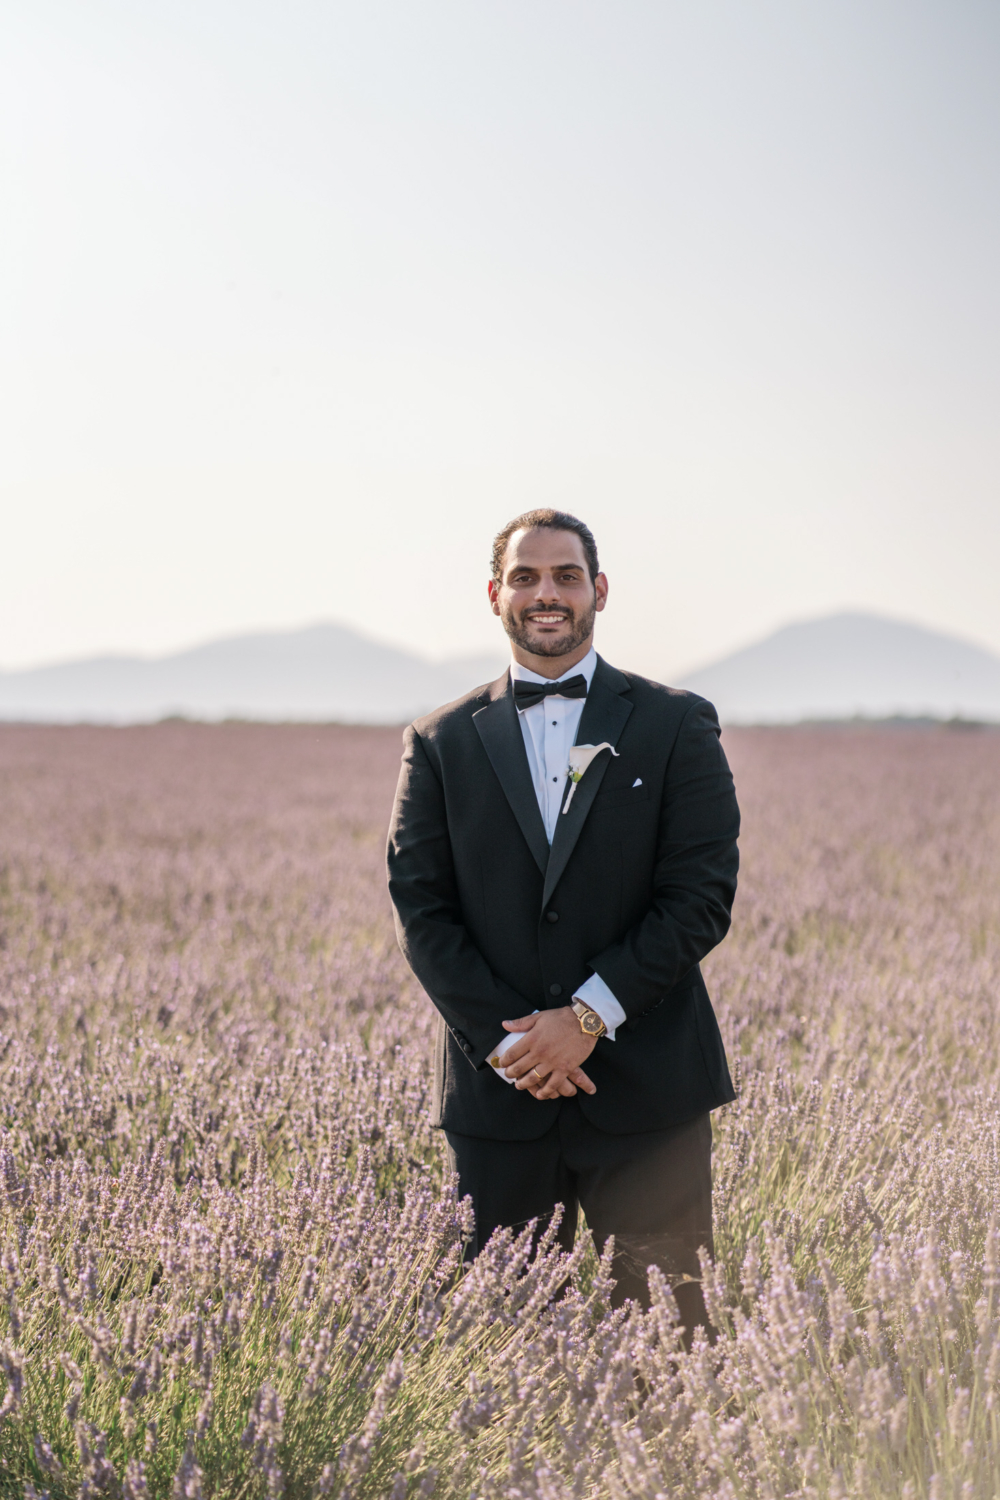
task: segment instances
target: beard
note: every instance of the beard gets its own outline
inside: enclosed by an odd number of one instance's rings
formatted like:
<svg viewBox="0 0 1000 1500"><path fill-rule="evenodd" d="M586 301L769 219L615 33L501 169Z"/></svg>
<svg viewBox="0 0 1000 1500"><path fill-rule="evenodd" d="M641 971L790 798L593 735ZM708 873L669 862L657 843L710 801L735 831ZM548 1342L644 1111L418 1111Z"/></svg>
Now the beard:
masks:
<svg viewBox="0 0 1000 1500"><path fill-rule="evenodd" d="M537 656L556 657L568 654L583 644L594 630L596 615L596 595L588 608L579 614L564 607L544 609L534 606L527 607L518 614L501 604L501 620L508 637L524 650ZM530 621L533 614L564 614L566 627L556 634L538 637L530 634Z"/></svg>

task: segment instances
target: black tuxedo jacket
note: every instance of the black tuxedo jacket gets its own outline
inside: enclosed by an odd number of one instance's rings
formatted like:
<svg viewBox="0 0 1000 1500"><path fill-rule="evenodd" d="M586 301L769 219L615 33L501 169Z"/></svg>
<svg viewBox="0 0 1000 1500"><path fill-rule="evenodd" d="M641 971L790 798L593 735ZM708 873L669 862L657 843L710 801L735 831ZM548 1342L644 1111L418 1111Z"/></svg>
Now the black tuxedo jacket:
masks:
<svg viewBox="0 0 1000 1500"><path fill-rule="evenodd" d="M501 1022L565 1004L594 970L604 979L627 1014L613 1041L601 1039L584 1065L598 1092L578 1097L590 1122L609 1133L645 1132L684 1121L735 1098L723 1045L698 963L727 933L737 880L739 812L714 709L705 699L618 671L599 658L578 731L578 744L609 742L620 752L598 754L582 778L549 846L537 803L508 673L408 727L388 843L389 886L401 949L440 1014L435 1054L434 1123L459 1134L504 1140L534 1140L552 1125L561 1101L539 1101L497 1077L487 1060L505 1034Z"/></svg>

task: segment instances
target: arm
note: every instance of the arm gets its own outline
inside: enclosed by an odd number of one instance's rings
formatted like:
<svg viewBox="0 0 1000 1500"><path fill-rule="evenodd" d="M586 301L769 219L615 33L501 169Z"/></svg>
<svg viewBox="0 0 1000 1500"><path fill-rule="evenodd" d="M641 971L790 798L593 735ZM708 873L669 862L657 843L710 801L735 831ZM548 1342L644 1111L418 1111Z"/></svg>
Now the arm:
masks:
<svg viewBox="0 0 1000 1500"><path fill-rule="evenodd" d="M404 752L389 834L387 856L390 896L394 907L397 936L404 956L475 1068L485 1067L503 1033L504 1018L524 1015L532 1008L525 998L493 974L463 924L447 822L443 790L420 737L411 725L404 733Z"/></svg>
<svg viewBox="0 0 1000 1500"><path fill-rule="evenodd" d="M738 866L739 813L732 778L720 741L720 730L713 706L699 699L689 708L678 733L668 764L662 800L652 902L649 911L624 937L588 961L612 992L628 1016L634 1019L653 1007L727 934L735 894Z"/></svg>

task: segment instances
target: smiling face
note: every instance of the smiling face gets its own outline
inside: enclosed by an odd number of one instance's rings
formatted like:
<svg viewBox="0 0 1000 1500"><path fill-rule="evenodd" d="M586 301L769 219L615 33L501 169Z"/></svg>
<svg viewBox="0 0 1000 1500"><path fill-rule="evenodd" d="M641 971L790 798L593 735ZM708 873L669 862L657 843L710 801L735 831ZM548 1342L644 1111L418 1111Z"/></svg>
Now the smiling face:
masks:
<svg viewBox="0 0 1000 1500"><path fill-rule="evenodd" d="M515 659L544 677L560 677L587 654L592 643L596 613L604 609L609 586L602 572L592 582L582 542L575 533L547 527L516 531L509 537L500 582L490 580L489 593L493 611L499 616L512 643Z"/></svg>

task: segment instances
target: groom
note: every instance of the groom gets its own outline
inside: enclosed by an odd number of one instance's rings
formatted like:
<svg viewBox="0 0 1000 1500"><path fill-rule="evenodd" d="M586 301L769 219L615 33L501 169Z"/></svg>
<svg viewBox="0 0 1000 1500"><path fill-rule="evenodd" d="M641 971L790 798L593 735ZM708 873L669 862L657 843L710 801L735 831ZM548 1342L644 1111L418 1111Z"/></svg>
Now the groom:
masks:
<svg viewBox="0 0 1000 1500"><path fill-rule="evenodd" d="M704 699L613 668L593 650L594 625L609 593L591 531L573 515L544 508L517 517L495 537L489 598L511 641L512 666L499 678L409 726L388 841L389 885L402 952L440 1013L435 1049L434 1123L444 1129L461 1195L471 1194L475 1219L473 1255L500 1225L519 1229L565 1205L559 1240L570 1247L580 1206L599 1248L614 1234L616 1299L648 1302L646 1267L657 1263L673 1288L687 1329L705 1321L698 1251L712 1249L710 1111L734 1098L724 1047L698 963L727 933L736 886L739 813L714 710Z"/></svg>

